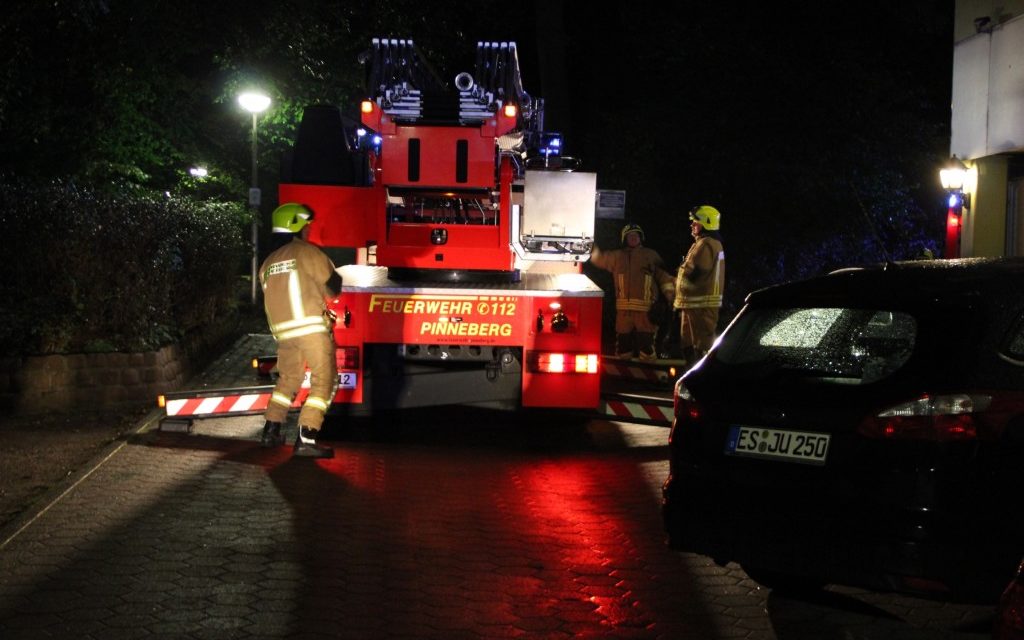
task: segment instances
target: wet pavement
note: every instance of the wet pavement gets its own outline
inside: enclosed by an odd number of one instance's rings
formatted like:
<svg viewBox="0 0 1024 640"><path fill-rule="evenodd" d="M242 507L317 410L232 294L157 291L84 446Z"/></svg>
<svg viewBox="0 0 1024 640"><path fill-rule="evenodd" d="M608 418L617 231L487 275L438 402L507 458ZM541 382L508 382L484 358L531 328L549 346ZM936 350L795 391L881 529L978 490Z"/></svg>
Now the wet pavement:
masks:
<svg viewBox="0 0 1024 640"><path fill-rule="evenodd" d="M543 638L980 639L988 636L991 608L958 606L847 589L830 589L811 601L778 596L752 582L737 566L718 567L703 557L673 552L665 546L658 505L660 485L667 471L665 429L609 422L525 421L481 411L451 410L408 416L382 429L368 423L333 431L334 460L290 459L290 446L268 451L258 447L259 417L199 420L193 433L162 432L150 426L100 459L30 517L0 532L0 638L161 638Z"/></svg>

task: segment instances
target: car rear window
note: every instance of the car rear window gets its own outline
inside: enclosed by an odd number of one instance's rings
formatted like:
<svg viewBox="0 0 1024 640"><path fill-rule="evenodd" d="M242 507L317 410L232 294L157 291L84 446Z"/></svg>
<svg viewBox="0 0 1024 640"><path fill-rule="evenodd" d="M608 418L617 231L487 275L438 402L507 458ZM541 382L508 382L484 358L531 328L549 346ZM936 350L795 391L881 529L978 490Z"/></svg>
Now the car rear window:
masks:
<svg viewBox="0 0 1024 640"><path fill-rule="evenodd" d="M769 365L767 371L784 370L801 375L812 376L846 384L865 384L885 378L904 365L912 353L917 333L917 323L911 315L900 311L839 308L753 308L747 310L723 336L716 354L717 359L727 364L756 364Z"/></svg>
<svg viewBox="0 0 1024 640"><path fill-rule="evenodd" d="M1005 350L1006 354L1013 359L1020 361L1024 361L1024 319L1017 321L1015 328L1011 332Z"/></svg>

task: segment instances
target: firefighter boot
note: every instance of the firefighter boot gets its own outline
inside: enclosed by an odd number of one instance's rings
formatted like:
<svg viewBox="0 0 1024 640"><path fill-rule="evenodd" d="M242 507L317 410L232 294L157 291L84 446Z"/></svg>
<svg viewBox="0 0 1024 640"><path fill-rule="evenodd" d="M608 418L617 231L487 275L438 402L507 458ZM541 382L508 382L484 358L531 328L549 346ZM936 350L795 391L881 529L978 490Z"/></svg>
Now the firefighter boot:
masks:
<svg viewBox="0 0 1024 640"><path fill-rule="evenodd" d="M267 421L263 428L261 439L261 445L268 448L278 446L284 444L285 439L281 432L282 426L281 422Z"/></svg>
<svg viewBox="0 0 1024 640"><path fill-rule="evenodd" d="M625 360L629 360L633 358L634 352L634 342L632 333L623 333L619 334L616 334L615 353L615 357Z"/></svg>
<svg viewBox="0 0 1024 640"><path fill-rule="evenodd" d="M293 451L293 456L298 457L327 458L332 458L334 454L333 450L330 446L319 444L317 440L319 434L319 430L314 430L304 426L300 426L299 430Z"/></svg>
<svg viewBox="0 0 1024 640"><path fill-rule="evenodd" d="M657 354L654 347L654 334L645 332L637 332L636 337L636 342L639 352L638 357L640 361L652 361L657 359Z"/></svg>

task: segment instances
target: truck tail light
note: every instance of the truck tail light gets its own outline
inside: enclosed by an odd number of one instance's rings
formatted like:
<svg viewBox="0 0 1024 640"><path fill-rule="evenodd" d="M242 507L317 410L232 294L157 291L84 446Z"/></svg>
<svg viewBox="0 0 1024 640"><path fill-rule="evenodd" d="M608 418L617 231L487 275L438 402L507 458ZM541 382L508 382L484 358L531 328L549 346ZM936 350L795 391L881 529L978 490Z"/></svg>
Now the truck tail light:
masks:
<svg viewBox="0 0 1024 640"><path fill-rule="evenodd" d="M534 352L529 360L531 371L541 373L574 373L595 374L599 373L599 354L587 353Z"/></svg>
<svg viewBox="0 0 1024 640"><path fill-rule="evenodd" d="M273 370L276 366L277 362L277 355L271 356L259 356L252 359L252 366L259 377L267 377L271 376Z"/></svg>
<svg viewBox="0 0 1024 640"><path fill-rule="evenodd" d="M1001 436L1009 420L1024 411L1024 394L1000 392L970 392L948 394L924 395L917 399L894 405L864 420L858 427L858 433L870 438L896 440L919 440L941 442L982 440L995 440Z"/></svg>
<svg viewBox="0 0 1024 640"><path fill-rule="evenodd" d="M336 356L337 369L342 370L357 370L360 368L359 355L359 348L352 346L337 347Z"/></svg>

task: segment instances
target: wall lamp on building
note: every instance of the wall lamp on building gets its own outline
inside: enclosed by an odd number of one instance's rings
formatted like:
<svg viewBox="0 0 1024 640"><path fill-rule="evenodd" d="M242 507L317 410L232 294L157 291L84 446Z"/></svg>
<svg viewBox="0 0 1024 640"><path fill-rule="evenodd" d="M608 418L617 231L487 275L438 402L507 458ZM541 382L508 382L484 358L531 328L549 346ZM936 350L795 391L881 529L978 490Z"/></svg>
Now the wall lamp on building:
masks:
<svg viewBox="0 0 1024 640"><path fill-rule="evenodd" d="M943 168L939 171L942 187L950 194L950 207L959 206L970 210L970 193L965 190L968 177L968 167L954 154ZM954 206L954 196L957 200Z"/></svg>
<svg viewBox="0 0 1024 640"><path fill-rule="evenodd" d="M941 183L948 196L945 245L944 258L960 258L960 247L964 212L971 209L971 192L974 188L971 182L976 180L976 175L973 170L969 170L963 162L954 154L939 173Z"/></svg>

